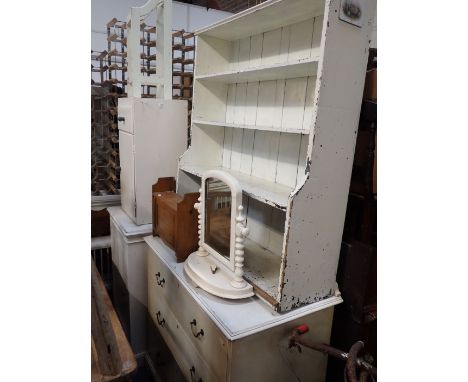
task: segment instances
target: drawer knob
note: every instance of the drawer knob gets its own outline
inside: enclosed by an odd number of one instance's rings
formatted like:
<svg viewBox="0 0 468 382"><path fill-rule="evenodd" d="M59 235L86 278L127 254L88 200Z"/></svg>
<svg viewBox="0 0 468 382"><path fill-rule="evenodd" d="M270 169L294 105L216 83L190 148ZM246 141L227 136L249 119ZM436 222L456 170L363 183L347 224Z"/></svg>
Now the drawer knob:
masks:
<svg viewBox="0 0 468 382"><path fill-rule="evenodd" d="M195 375L195 368L193 365L190 369L191 380L194 381ZM198 382L202 382L202 379L200 378L196 381Z"/></svg>
<svg viewBox="0 0 468 382"><path fill-rule="evenodd" d="M197 333L196 330L196 325L197 327L196 319L193 319L190 323L193 336L197 338L205 335L203 329L200 329ZM194 330L195 328L195 332Z"/></svg>
<svg viewBox="0 0 468 382"><path fill-rule="evenodd" d="M125 122L125 117L118 117L117 120L121 122Z"/></svg>
<svg viewBox="0 0 468 382"><path fill-rule="evenodd" d="M158 285L162 287L163 287L164 282L165 284L165 279L163 278L161 278L160 272L159 272L155 274L156 280Z"/></svg>
<svg viewBox="0 0 468 382"><path fill-rule="evenodd" d="M165 320L164 318L160 319L161 315L160 311L159 310L156 314L157 321L160 326L165 326Z"/></svg>

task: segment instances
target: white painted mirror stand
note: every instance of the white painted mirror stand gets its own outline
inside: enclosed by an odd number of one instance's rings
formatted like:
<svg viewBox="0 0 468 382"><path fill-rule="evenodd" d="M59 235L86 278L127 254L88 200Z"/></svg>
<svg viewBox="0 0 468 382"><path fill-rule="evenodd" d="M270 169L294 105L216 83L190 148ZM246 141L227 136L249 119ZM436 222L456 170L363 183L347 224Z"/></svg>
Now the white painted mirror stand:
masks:
<svg viewBox="0 0 468 382"><path fill-rule="evenodd" d="M243 279L244 253L244 241L250 232L246 225L246 217L243 213L242 198L242 190L238 181L232 175L220 170L210 170L203 173L199 202L194 205L199 213L199 249L191 254L186 261L184 267L186 273L196 285L210 293L217 296L230 299L239 299L253 296L253 287Z"/></svg>

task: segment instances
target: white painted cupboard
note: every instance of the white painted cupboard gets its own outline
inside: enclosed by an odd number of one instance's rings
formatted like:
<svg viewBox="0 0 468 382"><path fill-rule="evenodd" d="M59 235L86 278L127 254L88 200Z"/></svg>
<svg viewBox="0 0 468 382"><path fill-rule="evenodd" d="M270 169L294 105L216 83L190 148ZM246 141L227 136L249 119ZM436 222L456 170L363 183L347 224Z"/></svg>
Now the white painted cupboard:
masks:
<svg viewBox="0 0 468 382"><path fill-rule="evenodd" d="M187 101L129 97L119 99L118 110L119 143L121 172L121 200L122 208L137 225L152 224L152 209L151 186L161 177L176 176L178 159L187 147Z"/></svg>
<svg viewBox="0 0 468 382"><path fill-rule="evenodd" d="M280 313L302 306L333 298L338 291L335 279L345 214L371 32L375 5L375 0L352 0L357 6L355 14L349 14L348 0L270 0L197 32L197 42L191 134L191 145L180 159L177 185L179 193L199 191L202 172L212 169L221 169L235 176L242 186L250 235L246 241L244 276L254 287L255 293Z"/></svg>

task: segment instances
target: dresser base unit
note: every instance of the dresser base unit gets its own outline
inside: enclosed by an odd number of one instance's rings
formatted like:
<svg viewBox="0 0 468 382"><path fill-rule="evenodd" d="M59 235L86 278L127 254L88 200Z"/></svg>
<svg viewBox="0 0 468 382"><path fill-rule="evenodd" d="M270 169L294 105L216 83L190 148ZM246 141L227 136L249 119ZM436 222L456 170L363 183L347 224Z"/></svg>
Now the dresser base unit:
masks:
<svg viewBox="0 0 468 382"><path fill-rule="evenodd" d="M323 382L326 374L327 355L305 349L300 353L297 348L289 348L289 339L295 328L303 324L309 325L310 331L307 335L309 340L324 343L329 343L333 316L334 306L342 302L341 296L333 296L323 300L282 314L275 312L262 300L255 296L240 300L229 300L214 296L194 285L184 271L184 264L177 263L174 253L160 238L149 236L144 239L147 245L148 283L148 310L151 318L174 357L187 381L220 382L242 382L251 380L256 382L287 381L297 380Z"/></svg>
<svg viewBox="0 0 468 382"><path fill-rule="evenodd" d="M146 343L147 297L146 245L143 238L151 233L151 224L138 226L127 216L121 207L108 207L110 217L111 243L113 270L113 298L115 307L134 352L137 356L146 351Z"/></svg>
<svg viewBox="0 0 468 382"><path fill-rule="evenodd" d="M137 225L150 224L152 220L152 185L161 177L176 177L178 159L187 147L187 101L181 100L166 100L146 98L119 98L118 109L119 144L121 172L121 198L122 208Z"/></svg>

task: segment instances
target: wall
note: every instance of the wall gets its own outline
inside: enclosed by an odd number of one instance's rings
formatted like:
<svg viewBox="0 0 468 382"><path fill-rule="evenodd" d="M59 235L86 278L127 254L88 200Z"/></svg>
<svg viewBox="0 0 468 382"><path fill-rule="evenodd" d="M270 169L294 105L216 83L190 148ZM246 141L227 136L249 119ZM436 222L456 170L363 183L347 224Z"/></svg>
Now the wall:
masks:
<svg viewBox="0 0 468 382"><path fill-rule="evenodd" d="M147 0L92 0L92 5L91 24L92 30L91 37L92 39L91 44L92 50L99 51L107 49L106 32L106 25L108 21L114 17L121 21L125 21L132 6L141 6L147 2ZM172 28L175 30L183 29L191 32L225 18L231 15L231 13L212 9L208 10L203 7L173 1L173 23ZM150 20L147 24L154 25Z"/></svg>

